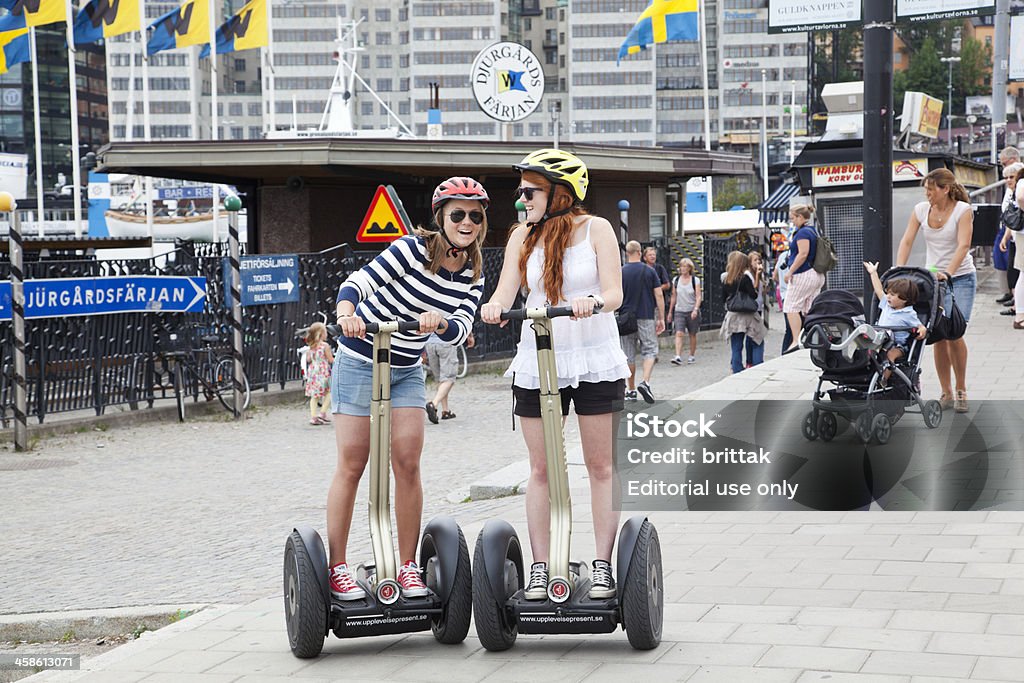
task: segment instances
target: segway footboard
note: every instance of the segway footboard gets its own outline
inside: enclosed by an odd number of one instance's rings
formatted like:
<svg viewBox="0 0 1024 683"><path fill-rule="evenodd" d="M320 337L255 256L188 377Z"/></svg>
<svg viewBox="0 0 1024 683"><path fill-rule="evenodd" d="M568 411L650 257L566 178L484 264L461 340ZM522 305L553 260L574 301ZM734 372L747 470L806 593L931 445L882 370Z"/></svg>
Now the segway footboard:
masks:
<svg viewBox="0 0 1024 683"><path fill-rule="evenodd" d="M619 625L619 615L618 602L615 598L596 600L589 598L590 581L582 581L576 585L568 601L557 605L549 600L539 601L529 601L522 598L521 592L509 601L509 607L516 619L520 633L531 634L590 634L609 633L615 631Z"/></svg>
<svg viewBox="0 0 1024 683"><path fill-rule="evenodd" d="M432 620L442 615L441 603L433 596L411 599L400 598L394 605L386 606L376 602L368 592L368 597L360 601L355 601L356 605L348 604L344 605L334 602L331 607L331 628L337 638L352 638L426 631L431 630Z"/></svg>

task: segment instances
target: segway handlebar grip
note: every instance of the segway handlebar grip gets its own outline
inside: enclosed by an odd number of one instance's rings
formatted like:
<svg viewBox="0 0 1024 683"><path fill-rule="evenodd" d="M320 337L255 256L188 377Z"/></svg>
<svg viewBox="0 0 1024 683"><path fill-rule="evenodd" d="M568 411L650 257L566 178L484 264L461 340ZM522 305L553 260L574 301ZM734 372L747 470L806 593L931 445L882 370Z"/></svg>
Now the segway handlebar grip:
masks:
<svg viewBox="0 0 1024 683"><path fill-rule="evenodd" d="M545 307L531 308L510 309L501 313L501 320L516 320L535 319L544 317L550 319L558 317L565 317L573 315L573 310L571 306L549 306ZM594 313L599 312L602 307L599 304L594 306Z"/></svg>
<svg viewBox="0 0 1024 683"><path fill-rule="evenodd" d="M419 321L395 321L391 322L382 323L388 331L411 332L419 331ZM328 335L334 338L339 338L343 336L341 325L335 324L328 324L326 327ZM364 325L367 333L376 333L380 331L381 324L369 322Z"/></svg>

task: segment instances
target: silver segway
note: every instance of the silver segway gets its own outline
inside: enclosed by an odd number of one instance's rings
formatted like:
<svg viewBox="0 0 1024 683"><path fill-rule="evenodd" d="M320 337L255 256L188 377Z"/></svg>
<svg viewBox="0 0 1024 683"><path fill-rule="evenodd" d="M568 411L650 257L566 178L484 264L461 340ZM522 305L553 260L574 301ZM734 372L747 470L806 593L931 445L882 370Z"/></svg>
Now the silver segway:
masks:
<svg viewBox="0 0 1024 683"><path fill-rule="evenodd" d="M589 595L591 585L585 563L570 561L571 513L572 508L563 438L561 405L552 336L551 318L573 315L569 306L510 310L502 314L502 320L530 320L535 334L540 378L540 399L547 463L548 494L550 503L550 536L549 579L546 601L524 599L524 565L521 545L515 529L505 520L488 520L478 537L473 562L473 599L476 630L482 645L490 651L504 651L514 644L518 634L603 633L613 632L621 623L633 648L644 650L659 646L663 622L663 577L660 546L656 529L645 516L633 516L620 529L615 567L620 583L616 598L592 599Z"/></svg>
<svg viewBox="0 0 1024 683"><path fill-rule="evenodd" d="M390 500L390 354L392 333L419 330L416 320L366 325L367 332L373 333L373 355L369 468L370 472L369 519L374 563L365 565L357 573L357 581L367 594L365 598L348 601L333 600L328 585L328 560L321 536L310 526L296 526L286 542L284 561L284 604L290 647L295 657L310 658L320 654L327 635L332 631L339 639L430 630L439 642L453 644L462 642L468 634L472 607L472 577L467 543L458 524L451 517L436 517L428 523L421 536L418 563L424 573L424 581L431 592L424 597L403 598L397 579L397 564L391 525ZM332 324L328 331L338 337L340 330Z"/></svg>

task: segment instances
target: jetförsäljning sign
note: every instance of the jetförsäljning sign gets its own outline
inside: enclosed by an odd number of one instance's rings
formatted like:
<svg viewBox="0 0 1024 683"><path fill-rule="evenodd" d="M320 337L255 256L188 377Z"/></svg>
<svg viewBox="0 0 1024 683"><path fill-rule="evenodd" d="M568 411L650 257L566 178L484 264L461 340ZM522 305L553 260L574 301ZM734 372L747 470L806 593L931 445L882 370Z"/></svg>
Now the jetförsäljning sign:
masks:
<svg viewBox="0 0 1024 683"><path fill-rule="evenodd" d="M543 68L537 57L523 45L511 42L497 42L479 52L472 66L472 85L474 95L481 109L490 117L501 122L511 122L520 120L530 115L539 105L544 93L544 77Z"/></svg>
<svg viewBox="0 0 1024 683"><path fill-rule="evenodd" d="M24 281L25 318L41 318L137 312L198 312L203 310L206 297L206 278L173 276L126 276L120 277L33 279ZM0 282L0 320L10 319L12 298L10 282Z"/></svg>
<svg viewBox="0 0 1024 683"><path fill-rule="evenodd" d="M294 254L245 255L239 259L240 271L241 305L246 306L262 304L277 304L298 301L300 297L298 277L298 256ZM230 262L226 256L223 260L223 270L225 282L230 282ZM229 287L225 292L225 305L230 307L232 298Z"/></svg>

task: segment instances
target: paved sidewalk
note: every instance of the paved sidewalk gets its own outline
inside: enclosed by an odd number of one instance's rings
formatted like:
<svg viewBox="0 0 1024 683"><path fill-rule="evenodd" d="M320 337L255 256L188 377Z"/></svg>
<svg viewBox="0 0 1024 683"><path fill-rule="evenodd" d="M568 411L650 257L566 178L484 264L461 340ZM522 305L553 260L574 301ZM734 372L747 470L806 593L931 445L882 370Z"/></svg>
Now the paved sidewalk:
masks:
<svg viewBox="0 0 1024 683"><path fill-rule="evenodd" d="M140 681L506 680L783 681L1021 681L1024 674L1024 512L683 512L654 514L664 554L666 605L664 643L652 652L633 652L621 631L607 636L523 636L508 653L487 653L472 635L461 646L438 646L429 634L341 641L330 637L319 659L296 660L288 650L279 584L283 540L290 524L306 520L322 527L322 496L331 463L330 432L310 432L316 447L298 440L294 409L262 412L253 424L227 426L247 442L242 468L216 422L198 424L192 436L169 428L149 436L150 444L176 443L190 452L161 457L134 452L113 432L98 435L80 461L91 466L32 472L12 481L15 501L0 533L5 549L1 612L77 605L79 566L87 574L83 595L98 607L166 590L183 601L223 603L86 663L87 671L39 674L38 680ZM426 518L439 511L454 512L471 540L490 516L508 519L526 536L522 497L457 505L447 501L449 490L523 457L521 437L508 431L508 381L495 377L457 386L452 398L459 418L487 436L467 443L464 424L428 427ZM1014 365L1013 348L1024 340L992 302L999 292L985 272L968 335L970 400L1019 398L1024 390L1024 372ZM818 374L804 354L793 354L684 394L689 398L807 399ZM578 434L571 420L567 436L575 511L574 556L592 558L593 544ZM655 372L655 391L683 382L690 367L675 368L662 361ZM924 395L938 396L931 362L925 361ZM153 577L153 566L168 568L158 586L132 579L137 574ZM259 507L237 509L238 489L260 499ZM136 543L141 535L152 539L143 547L124 546L124 537ZM72 550L56 560L55 548L66 542ZM307 504L295 501L298 490L309 491ZM276 543L258 545L269 528ZM93 573L109 572L108 589ZM779 340L769 340L769 358L774 356ZM714 352L717 363L725 359L720 343ZM97 511L106 495L117 502ZM225 499L208 496L210 485ZM43 453L39 459L68 459Z"/></svg>

